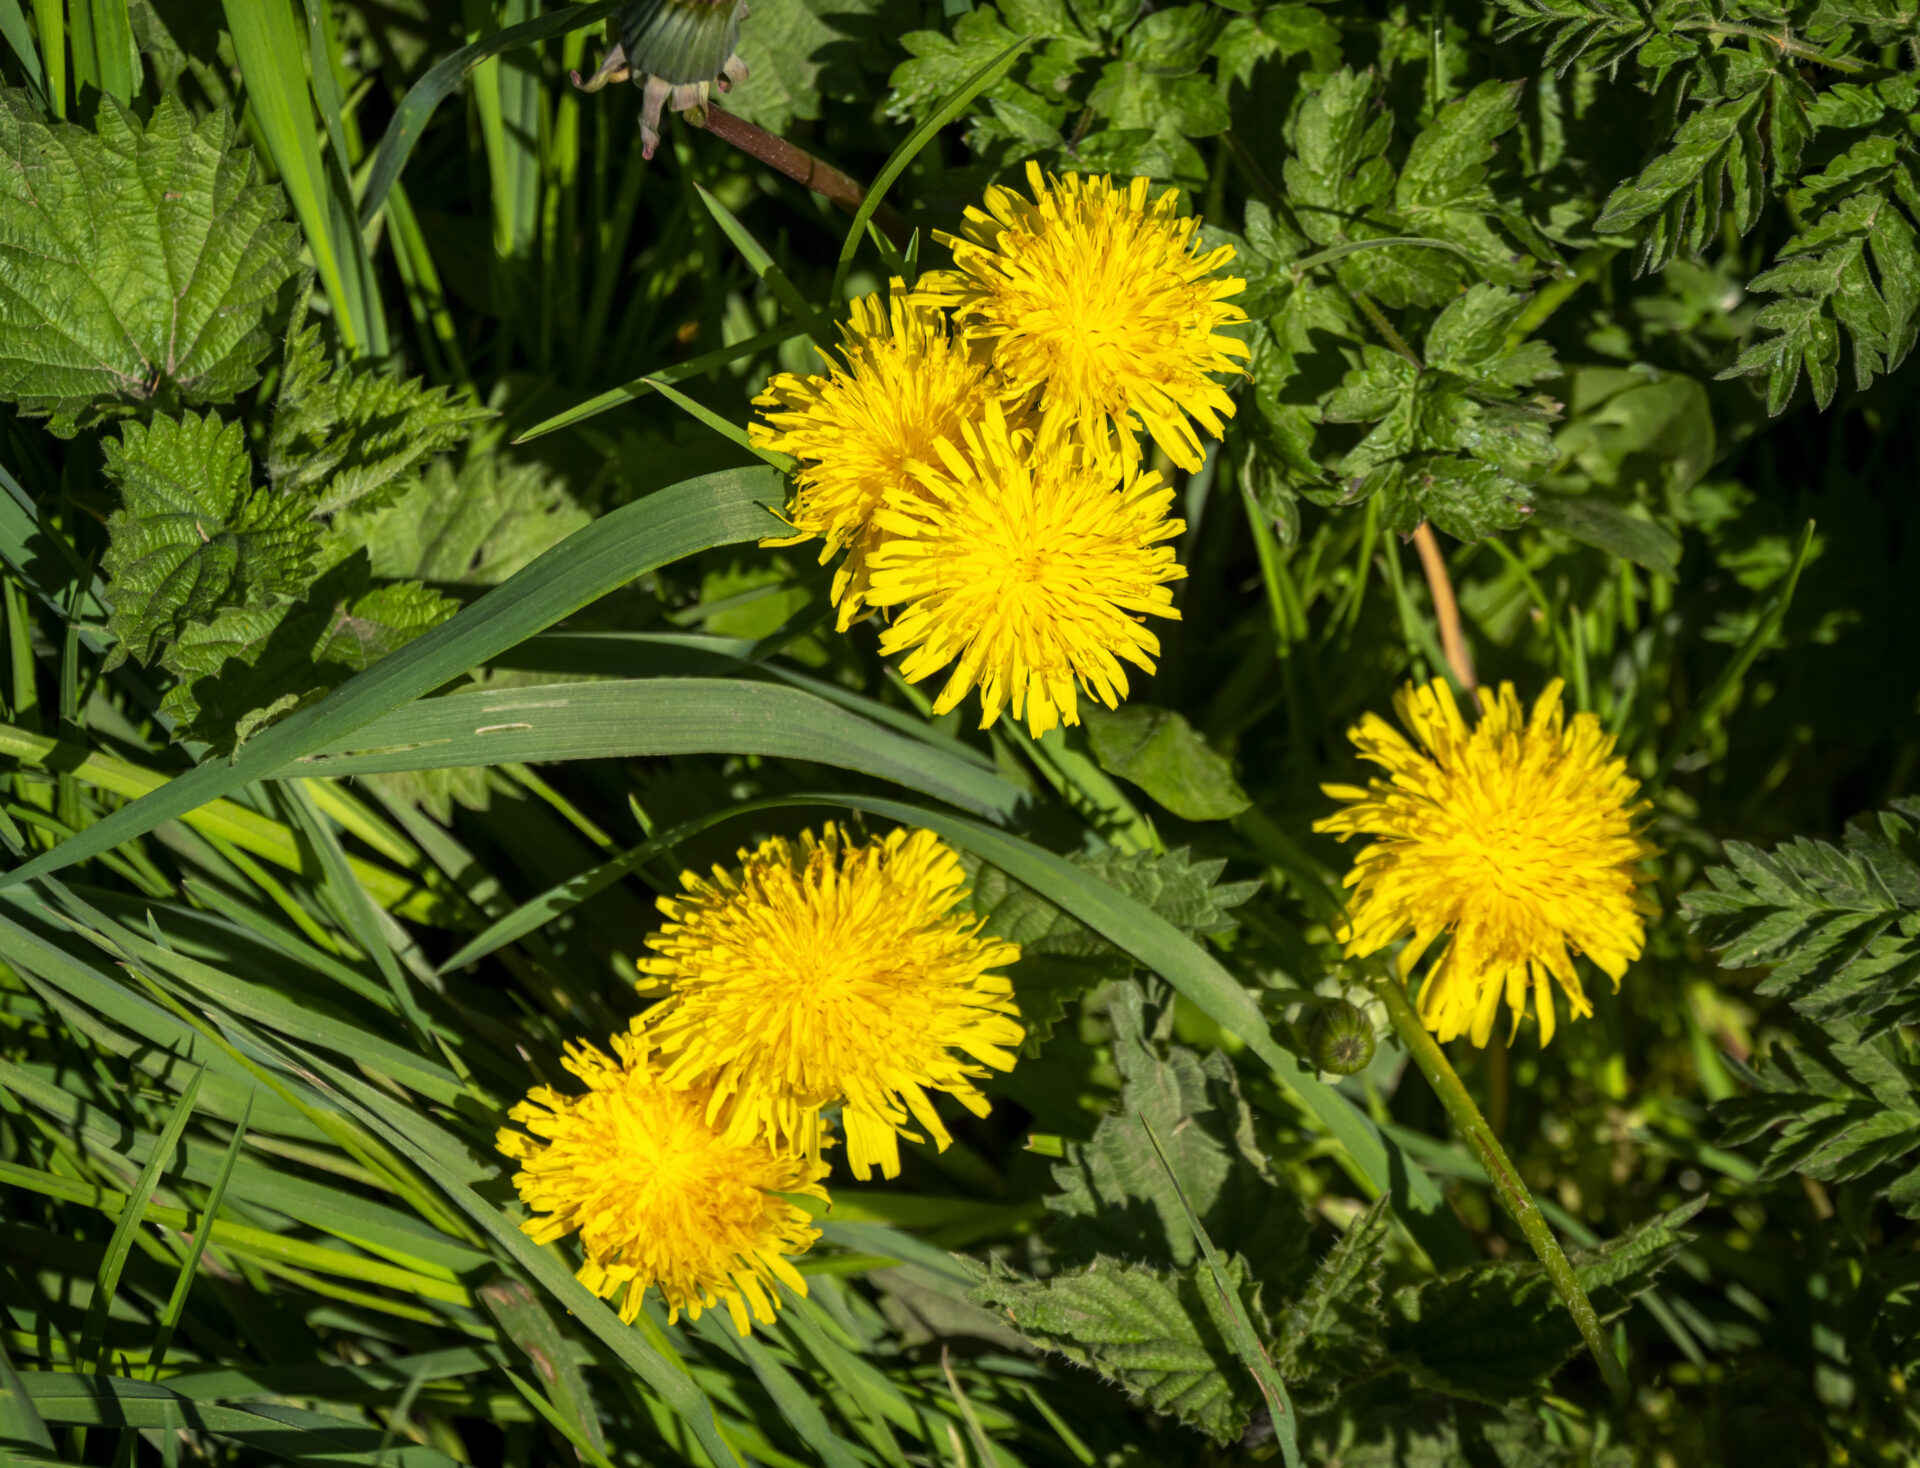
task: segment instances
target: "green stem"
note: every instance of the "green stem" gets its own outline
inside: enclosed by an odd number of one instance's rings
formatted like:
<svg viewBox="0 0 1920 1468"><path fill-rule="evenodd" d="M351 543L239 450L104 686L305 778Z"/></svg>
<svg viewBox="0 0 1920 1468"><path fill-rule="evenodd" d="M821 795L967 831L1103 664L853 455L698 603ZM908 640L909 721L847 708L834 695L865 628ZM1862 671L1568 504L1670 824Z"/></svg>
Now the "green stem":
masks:
<svg viewBox="0 0 1920 1468"><path fill-rule="evenodd" d="M1479 1159L1503 1208L1519 1227L1573 1319L1617 1402L1626 1400L1630 1389L1622 1366L1606 1338L1599 1317L1532 1196L1442 1050L1416 1013L1401 981L1390 972L1374 980L1373 987L1386 1006L1392 1024L1443 1105L1455 1127Z"/></svg>

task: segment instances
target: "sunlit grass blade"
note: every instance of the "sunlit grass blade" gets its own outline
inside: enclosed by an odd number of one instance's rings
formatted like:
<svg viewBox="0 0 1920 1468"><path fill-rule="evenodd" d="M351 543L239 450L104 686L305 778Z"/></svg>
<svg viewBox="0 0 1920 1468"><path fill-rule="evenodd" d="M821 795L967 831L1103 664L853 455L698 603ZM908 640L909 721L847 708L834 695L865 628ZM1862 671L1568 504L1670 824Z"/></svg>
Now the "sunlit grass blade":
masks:
<svg viewBox="0 0 1920 1468"><path fill-rule="evenodd" d="M0 35L14 53L27 77L30 90L41 106L49 106L46 80L39 54L25 15L21 10L19 0L0 0Z"/></svg>
<svg viewBox="0 0 1920 1468"><path fill-rule="evenodd" d="M523 1282L502 1277L480 1287L477 1294L507 1337L532 1361L557 1424L575 1446L605 1462L606 1442L582 1375L570 1349L548 1311Z"/></svg>
<svg viewBox="0 0 1920 1468"><path fill-rule="evenodd" d="M750 680L657 678L456 694L418 702L375 721L270 777L357 774L494 764L698 753L752 754L811 761L874 775L977 813L1003 819L1017 808L1022 793L1002 777L933 744L885 729L801 689Z"/></svg>
<svg viewBox="0 0 1920 1468"><path fill-rule="evenodd" d="M316 1468L459 1468L455 1459L437 1449L414 1443L399 1443L381 1451L381 1430L363 1421L265 1402L236 1405L194 1401L177 1395L164 1384L119 1377L83 1377L66 1373L22 1372L23 1385L46 1422L173 1434L203 1431L243 1449L243 1461L279 1461Z"/></svg>
<svg viewBox="0 0 1920 1468"><path fill-rule="evenodd" d="M807 332L799 325L779 325L729 346L725 346L673 366L666 367L591 398L524 431L512 441L516 446L561 429L570 427L609 410L640 399L658 391L661 384L678 383L778 346Z"/></svg>
<svg viewBox="0 0 1920 1468"><path fill-rule="evenodd" d="M134 1206L124 1208L102 1259L83 1325L79 1354L81 1370L104 1371L106 1360L102 1341L107 1321L134 1235L144 1217L144 1206L171 1165L181 1135L189 1121L206 1071L197 1071L179 1097L153 1151L135 1183L131 1198Z"/></svg>
<svg viewBox="0 0 1920 1468"><path fill-rule="evenodd" d="M598 3L559 8L536 19L508 27L455 52L435 64L407 91L381 140L361 201L362 226L370 226L385 204L387 195L438 106L483 62L506 51L601 22L618 11L627 0L602 0Z"/></svg>
<svg viewBox="0 0 1920 1468"><path fill-rule="evenodd" d="M0 1447L12 1453L24 1448L43 1449L51 1462L54 1445L44 1420L35 1407L32 1398L6 1351L4 1343L0 1341Z"/></svg>
<svg viewBox="0 0 1920 1468"><path fill-rule="evenodd" d="M289 0L221 0L248 101L302 229L333 309L344 346L354 355L385 353L385 333L377 296L368 296L364 288L371 276L359 261L365 250L347 202L340 200L321 156L308 83L305 41Z"/></svg>
<svg viewBox="0 0 1920 1468"><path fill-rule="evenodd" d="M68 107L65 0L32 0L36 30L41 42L42 56L46 71L47 99L54 118L66 119Z"/></svg>
<svg viewBox="0 0 1920 1468"><path fill-rule="evenodd" d="M157 1380L182 1315L213 1225L220 1212L233 1171L244 1142L251 1113L251 1100L249 1096L247 1108L236 1125L196 1226L190 1232L191 1241L182 1262L173 1291L159 1321L154 1340L149 1351L145 1374L148 1381Z"/></svg>
<svg viewBox="0 0 1920 1468"><path fill-rule="evenodd" d="M695 400L660 378L645 379L653 389L696 420L782 473L790 473L797 463L790 456L756 445L745 428Z"/></svg>
<svg viewBox="0 0 1920 1468"><path fill-rule="evenodd" d="M229 761L211 760L108 816L34 860L0 875L0 888L31 879L94 856L331 745L379 716L420 697L640 575L699 550L779 533L773 507L785 501L785 481L770 469L748 467L701 476L623 506L571 536L452 618L353 678L320 701L254 737Z"/></svg>
<svg viewBox="0 0 1920 1468"><path fill-rule="evenodd" d="M756 278L768 287L780 303L795 320L805 323L808 332L822 349L831 349L835 344L829 327L765 249L733 213L697 181L694 186L699 197L729 240L739 252Z"/></svg>
<svg viewBox="0 0 1920 1468"><path fill-rule="evenodd" d="M133 42L127 0L73 0L69 8L69 35L73 45L76 91L89 86L125 105L131 102L134 90Z"/></svg>
<svg viewBox="0 0 1920 1468"><path fill-rule="evenodd" d="M1181 1210L1199 1246L1226 1313L1235 1352L1253 1376L1266 1402L1287 1468L1300 1468L1301 1459L1297 1442L1298 1423L1284 1382L1258 1337L1226 1265L1187 1198L1186 1192L1149 1120L1143 1115L1137 1117L1173 1190Z"/></svg>
<svg viewBox="0 0 1920 1468"><path fill-rule="evenodd" d="M1024 36L1008 44L1001 52L980 66L910 133L889 157L866 192L847 231L839 254L829 299L838 302L843 296L846 279L859 244L887 191L932 139L967 108L973 99L1004 76L1032 37Z"/></svg>
<svg viewBox="0 0 1920 1468"><path fill-rule="evenodd" d="M387 983L397 1007L422 1043L430 1044L430 1026L378 922L375 906L354 876L333 829L314 804L306 780L294 779L280 783L291 815L319 856L326 883L335 898L335 905L361 949L371 957Z"/></svg>

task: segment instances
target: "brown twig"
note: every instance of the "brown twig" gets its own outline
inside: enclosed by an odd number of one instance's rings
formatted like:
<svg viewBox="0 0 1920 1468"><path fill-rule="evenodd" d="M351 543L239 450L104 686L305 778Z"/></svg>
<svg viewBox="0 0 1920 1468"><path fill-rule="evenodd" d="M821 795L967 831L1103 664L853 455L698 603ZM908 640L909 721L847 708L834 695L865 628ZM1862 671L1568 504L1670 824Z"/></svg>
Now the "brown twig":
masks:
<svg viewBox="0 0 1920 1468"><path fill-rule="evenodd" d="M704 127L732 145L853 214L866 197L866 188L851 176L788 141L742 119L709 101L705 107ZM892 241L904 245L911 228L897 211L882 201L874 211L873 219Z"/></svg>
<svg viewBox="0 0 1920 1468"><path fill-rule="evenodd" d="M1455 680L1479 702L1478 685L1456 598L1444 559L1431 526L1424 522L1414 531L1413 540L1419 554L1432 599L1444 654Z"/></svg>

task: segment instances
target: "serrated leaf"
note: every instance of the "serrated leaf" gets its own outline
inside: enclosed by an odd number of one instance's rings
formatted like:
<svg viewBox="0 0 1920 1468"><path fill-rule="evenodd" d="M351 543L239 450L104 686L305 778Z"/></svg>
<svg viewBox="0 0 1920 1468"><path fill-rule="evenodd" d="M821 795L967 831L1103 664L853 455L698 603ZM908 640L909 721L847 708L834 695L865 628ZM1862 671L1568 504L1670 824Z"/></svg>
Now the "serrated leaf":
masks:
<svg viewBox="0 0 1920 1468"><path fill-rule="evenodd" d="M321 532L304 497L255 488L240 423L225 424L212 412L178 418L156 417L149 427L130 422L104 444L106 474L119 488L122 504L108 520L110 546L103 560L113 607L109 625L117 640L109 667L130 656L147 663L161 644L180 637L191 624L208 622L224 608L299 593L309 578L309 564Z"/></svg>
<svg viewBox="0 0 1920 1468"><path fill-rule="evenodd" d="M1395 1292L1389 1346L1417 1385L1496 1405L1531 1394L1583 1345L1578 1331L1540 1264L1529 1262L1483 1262ZM1649 1221L1597 1249L1570 1255L1575 1273L1603 1322L1622 1314L1688 1240L1681 1228L1706 1204L1705 1195Z"/></svg>
<svg viewBox="0 0 1920 1468"><path fill-rule="evenodd" d="M1091 705L1086 713L1090 745L1103 769L1133 783L1175 815L1194 821L1225 820L1248 808L1250 801L1234 778L1231 763L1212 749L1179 712L1146 704L1129 703L1114 712Z"/></svg>
<svg viewBox="0 0 1920 1468"><path fill-rule="evenodd" d="M296 327L289 337L281 387L275 406L267 457L268 478L281 493L313 495L316 514L331 514L351 508L370 511L401 489L408 477L435 455L455 445L492 413L420 381L332 365L322 347L318 327Z"/></svg>
<svg viewBox="0 0 1920 1468"><path fill-rule="evenodd" d="M371 513L350 516L336 528L368 551L373 574L381 578L414 579L438 584L484 586L498 584L591 520L560 481L539 463L512 463L488 453L456 469L441 459L389 504Z"/></svg>
<svg viewBox="0 0 1920 1468"><path fill-rule="evenodd" d="M216 109L197 123L178 97L164 94L145 128L119 101L102 99L95 132L42 121L22 91L0 91L0 155L8 162L0 192L0 394L29 416L51 415L55 432L71 433L79 423L154 401L198 405L228 401L255 381L272 341L262 324L277 292L294 271L299 242L278 187L257 182L249 150L236 146L237 128L228 112Z"/></svg>
<svg viewBox="0 0 1920 1468"><path fill-rule="evenodd" d="M819 118L823 98L858 100L865 94L862 68L853 61L857 46L873 34L877 5L874 0L793 0L789 3L755 10L750 24L742 25L737 53L748 66L748 78L728 94L727 109L774 133L785 133L795 121Z"/></svg>
<svg viewBox="0 0 1920 1468"><path fill-rule="evenodd" d="M1063 1271L1043 1281L1027 1279L996 1263L970 1294L973 1299L1001 1313L1030 1340L1094 1370L1152 1409L1199 1427L1220 1444L1234 1441L1245 1429L1259 1396L1227 1341L1224 1305L1203 1262L1180 1270L1166 1270L1100 1256L1084 1267ZM1244 1280L1244 1260L1230 1260L1229 1272L1237 1286Z"/></svg>
<svg viewBox="0 0 1920 1468"><path fill-rule="evenodd" d="M223 750L238 747L260 729L325 695L331 689L454 614L459 604L415 582L370 588L366 556L358 555L322 574L299 602L284 598L246 606L228 606L209 622L192 626L166 651L165 665L182 680L166 695L161 708L179 723L178 737L201 739Z"/></svg>
<svg viewBox="0 0 1920 1468"><path fill-rule="evenodd" d="M1276 1362L1302 1412L1312 1413L1332 1404L1342 1380L1367 1372L1384 1357L1387 1317L1381 1285L1385 1267L1384 1250L1390 1227L1389 1199L1382 1197L1357 1218L1334 1247L1316 1267L1303 1292L1276 1318Z"/></svg>
<svg viewBox="0 0 1920 1468"><path fill-rule="evenodd" d="M1200 1261L1200 1251L1167 1168L1180 1178L1189 1207L1222 1251L1246 1256L1260 1285L1283 1293L1295 1283L1302 1265L1307 1231L1300 1203L1269 1166L1256 1140L1251 1114L1240 1095L1234 1069L1217 1050L1203 1058L1183 1046L1165 1045L1148 1031L1142 990L1132 982L1117 986L1106 1011L1114 1029L1110 1049L1123 1081L1119 1105L1100 1121L1091 1142L1071 1145L1052 1176L1059 1191L1045 1200L1054 1218L1047 1241L1067 1261L1084 1261L1100 1253L1170 1261L1183 1269ZM1164 1167L1139 1121L1149 1122L1167 1154Z"/></svg>

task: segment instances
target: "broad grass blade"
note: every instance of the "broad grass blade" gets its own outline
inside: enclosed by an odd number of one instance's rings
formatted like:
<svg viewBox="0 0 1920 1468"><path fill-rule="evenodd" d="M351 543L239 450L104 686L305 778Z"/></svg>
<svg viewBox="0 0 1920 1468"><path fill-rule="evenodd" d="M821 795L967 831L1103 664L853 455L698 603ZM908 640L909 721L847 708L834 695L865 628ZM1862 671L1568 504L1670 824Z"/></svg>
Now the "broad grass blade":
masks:
<svg viewBox="0 0 1920 1468"><path fill-rule="evenodd" d="M375 719L429 692L649 570L709 547L757 539L782 528L771 509L785 500L785 480L769 468L750 467L703 475L624 506L577 532L452 618L348 681L325 698L256 736L229 761L210 760L142 799L116 811L39 857L0 875L0 888L39 877L96 855L338 742Z"/></svg>

